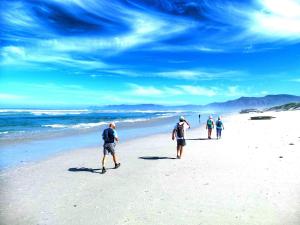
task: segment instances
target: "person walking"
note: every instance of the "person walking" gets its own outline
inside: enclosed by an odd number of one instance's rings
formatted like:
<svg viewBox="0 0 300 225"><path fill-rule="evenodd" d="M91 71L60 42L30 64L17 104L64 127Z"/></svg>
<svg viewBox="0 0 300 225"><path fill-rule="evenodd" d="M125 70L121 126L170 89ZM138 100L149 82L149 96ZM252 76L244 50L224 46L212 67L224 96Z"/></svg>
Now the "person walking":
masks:
<svg viewBox="0 0 300 225"><path fill-rule="evenodd" d="M222 130L224 130L224 126L222 120L221 122L221 117L219 116L217 121L216 122L216 127L217 139L220 139L221 137Z"/></svg>
<svg viewBox="0 0 300 225"><path fill-rule="evenodd" d="M106 157L109 153L111 154L115 165L115 169L119 167L121 163L117 163L116 155L115 150L116 143L114 141L119 142L119 138L118 138L116 130L116 126L114 122L111 122L108 128L104 129L103 134L102 132L102 137L104 141L103 149L102 168L102 173L105 173L106 171L105 165Z"/></svg>
<svg viewBox="0 0 300 225"><path fill-rule="evenodd" d="M206 129L208 130L208 139L211 139L211 134L214 127L214 123L213 118L212 116L209 116L209 120L208 118L206 125Z"/></svg>
<svg viewBox="0 0 300 225"><path fill-rule="evenodd" d="M181 159L183 151L183 148L186 144L185 138L186 136L186 129L191 127L190 126L188 122L187 122L183 116L180 116L179 121L175 126L172 132L172 140L176 140L175 139L176 136L177 144L177 159Z"/></svg>

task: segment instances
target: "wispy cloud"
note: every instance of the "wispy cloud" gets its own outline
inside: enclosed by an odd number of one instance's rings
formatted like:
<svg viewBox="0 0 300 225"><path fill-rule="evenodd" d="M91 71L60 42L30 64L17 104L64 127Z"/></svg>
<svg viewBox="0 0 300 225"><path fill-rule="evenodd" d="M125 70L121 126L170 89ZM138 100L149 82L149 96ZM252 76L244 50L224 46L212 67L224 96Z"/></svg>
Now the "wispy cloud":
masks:
<svg viewBox="0 0 300 225"><path fill-rule="evenodd" d="M129 85L131 88L131 94L139 96L160 96L164 94L165 92L161 89L151 86L146 87L135 84L129 84Z"/></svg>
<svg viewBox="0 0 300 225"><path fill-rule="evenodd" d="M33 93L34 98L38 98L37 94L47 89L49 99L54 92L57 99L61 96L74 96L80 99L87 99L106 102L104 94L114 95L113 91L106 88L106 84L114 79L118 80L112 86L120 96L114 97L116 102L130 102L155 100L155 102L168 100L180 102L191 97L195 101L209 97L237 97L251 93L247 90L248 80L252 85L256 80L263 81L270 74L278 80L297 82L296 84L286 83L295 87L299 81L296 68L300 38L300 1L258 0L251 1L229 0L200 1L188 0L175 1L167 0L132 0L128 1L118 0L111 1L89 0L42 0L38 1L26 0L1 0L0 39L0 63L4 68L6 81L11 80L15 82L19 79L25 83L29 80L44 82L55 80L53 85L44 83L44 87L20 85L16 90L22 89L24 93ZM268 55L268 51L272 51L273 62L261 68L262 63ZM274 65L280 63L281 51L284 51L285 61L281 67ZM286 71L286 76L280 74L280 68ZM72 84L67 84L72 73ZM93 89L96 83L102 88ZM254 93L261 93L258 86ZM295 48L286 48L293 44ZM93 87L87 89L84 84ZM290 57L289 50L294 54ZM288 62L293 56L293 62ZM11 70L15 70L13 76ZM25 70L27 76L23 76Z"/></svg>
<svg viewBox="0 0 300 225"><path fill-rule="evenodd" d="M20 100L25 99L28 97L23 95L18 95L5 93L0 93L0 100Z"/></svg>
<svg viewBox="0 0 300 225"><path fill-rule="evenodd" d="M226 88L228 89L223 92L223 93L228 96L231 97L247 96L248 94L244 91L246 90L242 90L241 87L237 86L230 86Z"/></svg>
<svg viewBox="0 0 300 225"><path fill-rule="evenodd" d="M292 82L300 82L300 78L296 78L294 79L289 80Z"/></svg>
<svg viewBox="0 0 300 225"><path fill-rule="evenodd" d="M251 14L250 19L252 23L249 28L249 32L257 33L258 35L262 35L262 38L267 37L265 38L275 39L300 41L300 2L293 0L280 1L274 0L260 0L259 2L260 10L255 11Z"/></svg>
<svg viewBox="0 0 300 225"><path fill-rule="evenodd" d="M147 86L143 86L135 84L129 84L129 85L131 89L129 94L132 95L141 96L156 97L177 96L186 96L190 95L195 96L207 96L209 97L214 96L217 94L214 88L209 88L197 86L185 85L164 86L162 87Z"/></svg>
<svg viewBox="0 0 300 225"><path fill-rule="evenodd" d="M179 85L178 87L182 89L186 95L191 95L202 96L206 96L211 97L217 95L216 91L210 88L202 87L198 86L184 85Z"/></svg>
<svg viewBox="0 0 300 225"><path fill-rule="evenodd" d="M108 66L99 60L93 60L77 59L68 54L56 54L50 51L46 52L33 49L26 49L25 47L13 46L4 46L1 53L2 59L1 61L2 65L30 65L49 64L62 65L70 67L76 67L84 70L89 69L94 69L105 68Z"/></svg>
<svg viewBox="0 0 300 225"><path fill-rule="evenodd" d="M211 80L221 78L230 78L240 76L238 77L243 76L247 74L245 71L231 70L212 69L212 68L208 69L198 68L191 68L193 69L185 70L177 70L161 72L154 73L154 75L158 76L171 78L175 79L194 80Z"/></svg>
<svg viewBox="0 0 300 225"><path fill-rule="evenodd" d="M5 62L15 60L7 54L13 54L17 57L15 64L25 62L24 53L27 62L44 63L56 61L67 66L78 65L84 67L98 68L104 66L101 60L105 57L134 49L141 49L148 52L167 51L177 52L184 51L215 53L225 52L234 49L241 49L246 52L259 50L258 44L281 41L281 44L292 42L300 42L300 2L291 0L282 1L274 0L258 0L254 3L243 3L239 1L181 1L177 3L165 0L157 1L155 5L142 1L131 1L125 4L121 1L115 1L105 2L92 0L82 1L42 1L38 2L24 1L4 1L3 8L1 29L6 45L2 51L6 52ZM178 71L184 77L189 78L197 76L193 72L185 71ZM80 54L80 60L73 57L73 53ZM168 76L173 72L160 73ZM88 57L91 53L95 58Z"/></svg>

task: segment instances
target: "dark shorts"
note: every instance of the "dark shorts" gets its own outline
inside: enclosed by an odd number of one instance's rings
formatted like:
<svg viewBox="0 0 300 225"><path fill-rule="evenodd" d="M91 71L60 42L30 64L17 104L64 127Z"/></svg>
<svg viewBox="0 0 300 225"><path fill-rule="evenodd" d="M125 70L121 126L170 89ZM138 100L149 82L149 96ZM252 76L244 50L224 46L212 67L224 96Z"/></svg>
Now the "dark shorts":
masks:
<svg viewBox="0 0 300 225"><path fill-rule="evenodd" d="M217 133L217 136L221 136L222 128L218 128L216 129Z"/></svg>
<svg viewBox="0 0 300 225"><path fill-rule="evenodd" d="M112 155L116 154L115 153L115 148L116 144L114 143L107 143L103 145L103 153L104 155L108 155L110 153Z"/></svg>
<svg viewBox="0 0 300 225"><path fill-rule="evenodd" d="M177 146L185 146L186 144L186 143L185 139L177 139Z"/></svg>

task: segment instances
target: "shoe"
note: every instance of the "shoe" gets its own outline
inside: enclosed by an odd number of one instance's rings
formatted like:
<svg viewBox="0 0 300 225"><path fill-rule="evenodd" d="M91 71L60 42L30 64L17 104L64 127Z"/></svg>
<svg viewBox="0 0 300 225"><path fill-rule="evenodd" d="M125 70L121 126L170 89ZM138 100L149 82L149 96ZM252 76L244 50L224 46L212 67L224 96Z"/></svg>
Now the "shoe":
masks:
<svg viewBox="0 0 300 225"><path fill-rule="evenodd" d="M116 168L120 167L120 163L119 163L115 164L115 165L114 169L118 169Z"/></svg>
<svg viewBox="0 0 300 225"><path fill-rule="evenodd" d="M102 170L102 174L106 173L106 170L103 166Z"/></svg>

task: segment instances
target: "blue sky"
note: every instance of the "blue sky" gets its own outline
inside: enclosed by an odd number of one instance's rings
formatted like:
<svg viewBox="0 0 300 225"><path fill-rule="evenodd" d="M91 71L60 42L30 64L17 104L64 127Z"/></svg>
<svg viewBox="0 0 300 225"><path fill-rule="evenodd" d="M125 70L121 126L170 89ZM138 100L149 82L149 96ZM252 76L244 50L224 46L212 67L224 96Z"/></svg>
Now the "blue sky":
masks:
<svg viewBox="0 0 300 225"><path fill-rule="evenodd" d="M224 101L244 96L259 96L282 93L300 95L300 0L255 0L251 1L207 0L101 0L2 0L0 4L1 9L0 32L1 62L0 79L0 104L5 107L14 106L50 106L73 107L94 105L151 103L171 105L188 104L205 104L216 101Z"/></svg>

